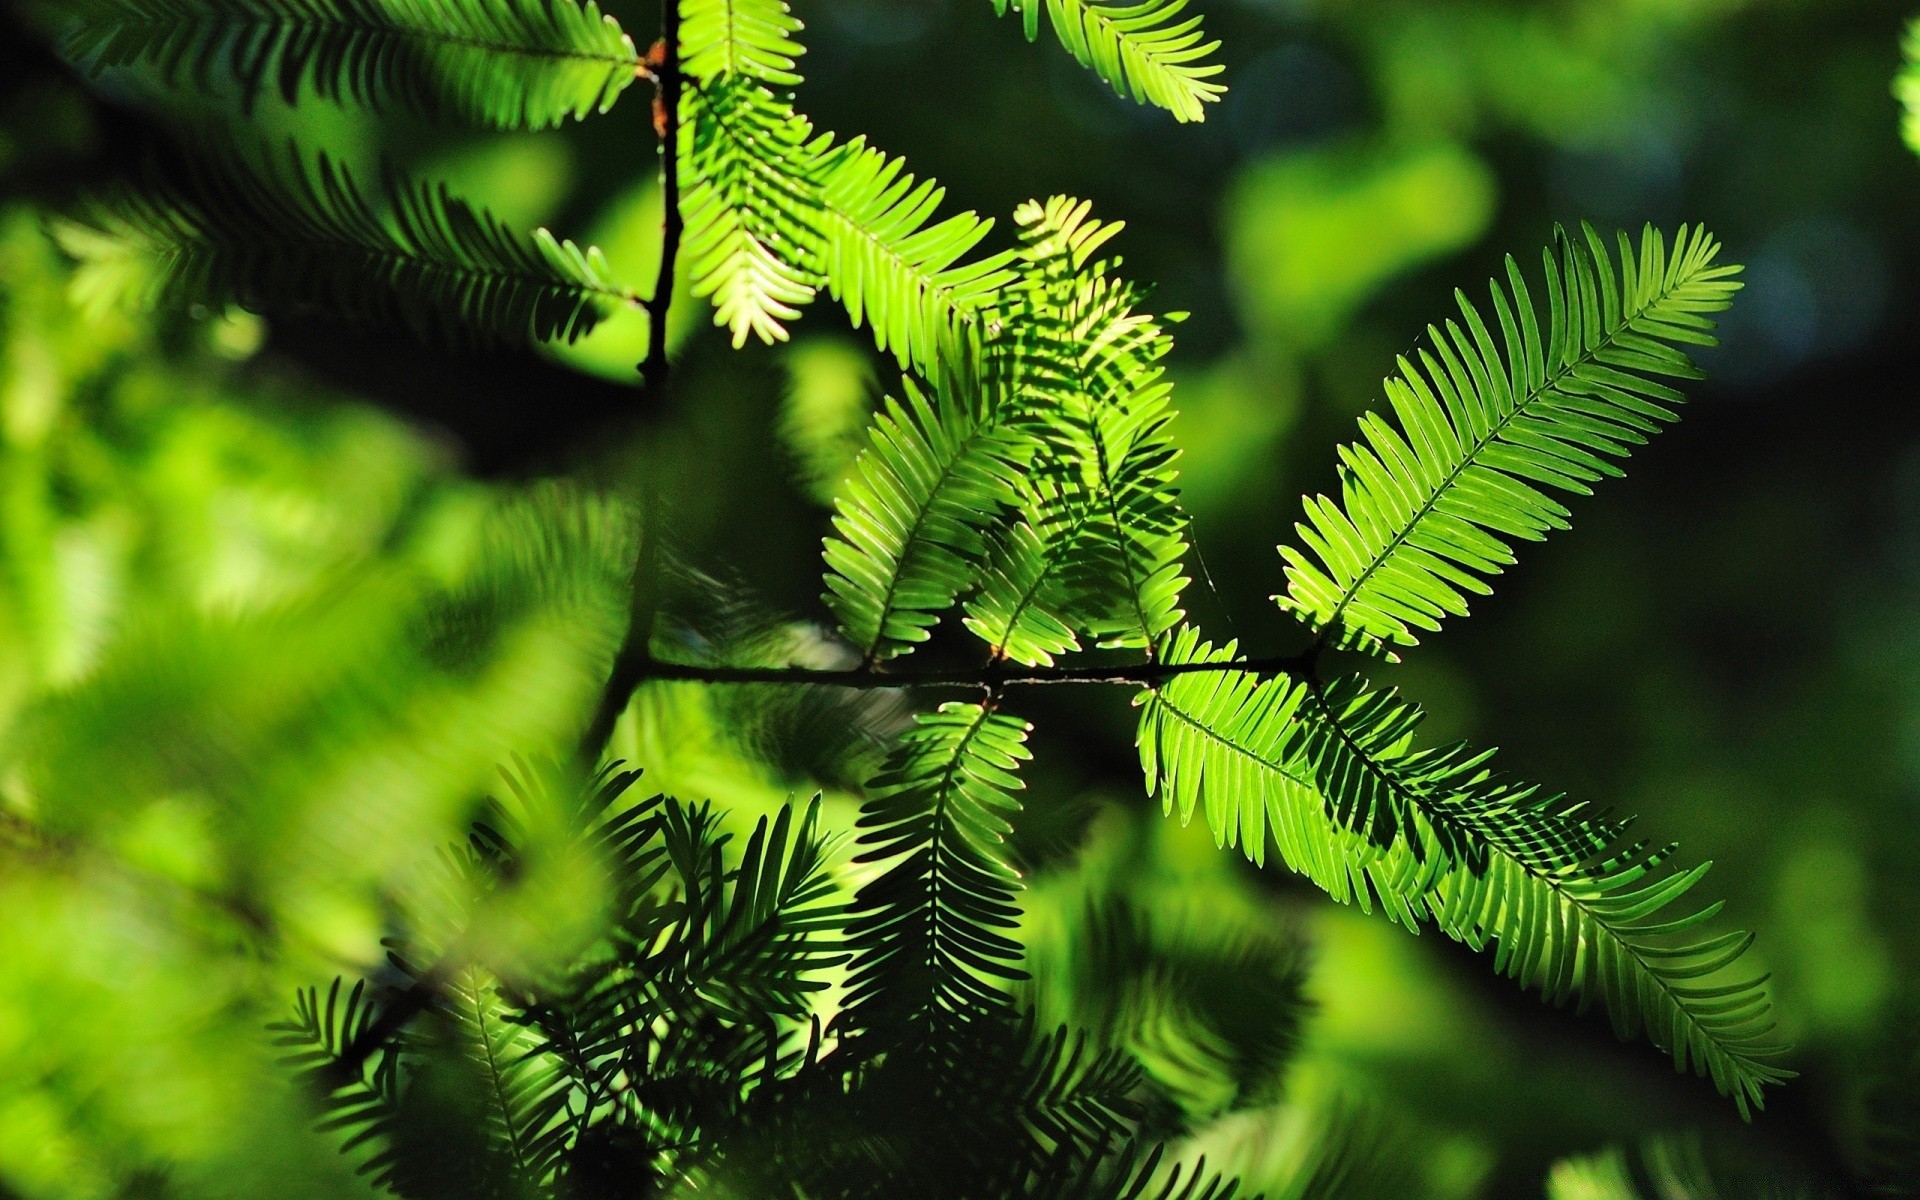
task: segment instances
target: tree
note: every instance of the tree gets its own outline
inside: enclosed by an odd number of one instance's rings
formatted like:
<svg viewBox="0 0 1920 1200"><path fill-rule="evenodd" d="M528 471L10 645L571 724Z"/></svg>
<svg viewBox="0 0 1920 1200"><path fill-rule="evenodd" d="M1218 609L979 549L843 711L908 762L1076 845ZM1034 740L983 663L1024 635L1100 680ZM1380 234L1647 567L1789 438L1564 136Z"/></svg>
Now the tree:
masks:
<svg viewBox="0 0 1920 1200"><path fill-rule="evenodd" d="M325 647L369 627L447 674L568 663L518 732L556 757L520 766L442 869L411 875L389 897L390 970L306 990L277 1036L328 1104L325 1122L376 1181L402 1194L623 1194L711 1184L747 1193L1224 1197L1237 1185L1169 1152L1173 1139L1263 1096L1249 1073L1226 1102L1199 1102L1140 1039L1174 1037L1216 1075L1283 1058L1299 1005L1297 968L1271 939L1208 937L1114 903L1089 908L1085 932L1112 977L1124 960L1153 964L1141 980L1109 979L1096 1028L1042 1022L1043 992L1024 985L1021 876L1010 850L1030 726L1014 714L1028 688L1121 687L1133 693L1145 786L1171 817L1203 816L1216 844L1303 875L1334 898L1493 953L1493 967L1556 1004L1603 1005L1622 1037L1641 1035L1747 1112L1784 1079L1761 979L1740 963L1749 935L1703 931L1719 910L1685 900L1703 874L1605 811L1496 773L1488 751L1423 741L1419 708L1363 676L1465 611L1528 542L1568 525L1568 507L1674 416L1690 359L1738 288L1710 234L1556 232L1532 280L1517 262L1403 358L1357 440L1340 448L1340 494L1312 497L1282 560L1297 642L1261 655L1206 636L1185 612L1190 545L1178 497L1169 328L1111 254L1123 231L1066 196L1022 204L1006 245L972 212L940 216L945 191L874 146L820 132L793 107L802 29L781 0L689 0L664 8L660 40L645 53L611 18L571 0L91 0L38 13L66 58L92 74L127 68L252 109L269 97L535 131L608 110L640 79L652 85L665 201L656 278L624 280L603 255L389 170L376 186L328 152L187 132L75 208L59 234L94 299L275 314L314 311L462 345L574 341L626 310L646 315L645 392L673 387L670 324L677 282L708 299L734 345L781 341L825 291L899 371L836 498L821 598L848 662L801 661L777 623L748 614L714 637L667 610L666 593L706 586L676 567L664 509L574 486L543 490L488 516L463 569L337 615L300 609L253 644ZM696 684L742 726L808 715L886 746L851 828L847 868L819 804L782 806L732 834L706 797L655 798L606 749L645 692ZM1194 122L1221 93L1211 43L1180 3L1047 2L1043 13L1065 50L1120 92ZM52 713L26 774L36 792L79 791L116 694L98 685ZM1219 1029L1198 979L1228 969L1274 997L1270 1028ZM1284 1184L1308 1193L1348 1170L1365 1123L1323 1140ZM146 701L192 653L153 650L109 683ZM252 732L263 741L301 726L300 693ZM910 723L858 701L868 694L911 699ZM1037 37L1043 5L995 0ZM235 783L264 812L285 779ZM553 636L516 659L518 626ZM977 697L930 707L918 698L943 688ZM924 669L907 662L928 645L948 656ZM328 765L351 780L360 747Z"/></svg>

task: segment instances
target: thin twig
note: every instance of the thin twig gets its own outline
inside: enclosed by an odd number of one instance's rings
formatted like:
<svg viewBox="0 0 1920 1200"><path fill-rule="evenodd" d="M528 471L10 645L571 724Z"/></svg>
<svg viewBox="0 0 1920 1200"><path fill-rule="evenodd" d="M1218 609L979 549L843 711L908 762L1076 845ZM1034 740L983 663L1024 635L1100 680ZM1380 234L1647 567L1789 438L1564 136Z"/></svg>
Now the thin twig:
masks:
<svg viewBox="0 0 1920 1200"><path fill-rule="evenodd" d="M669 370L667 324L675 289L678 252L685 225L680 210L678 159L680 93L683 80L679 62L679 16L677 0L663 0L660 62L651 69L656 91L656 129L661 141L661 171L663 206L663 239L656 281L651 297L643 303L649 318L649 342L646 360L639 366L645 388L654 394L664 389Z"/></svg>
<svg viewBox="0 0 1920 1200"><path fill-rule="evenodd" d="M649 318L649 344L645 360L639 366L644 396L656 402L666 389L670 372L667 328L677 277L677 262L684 229L680 207L678 157L682 76L679 60L679 14L677 0L663 0L661 38L645 72L655 85L655 127L661 143L661 176L663 207L661 256L653 292L642 304ZM650 669L650 647L658 598L660 554L660 496L650 486L642 504L640 542L630 583L629 623L593 713L580 741L579 754L591 766L606 745L631 696Z"/></svg>

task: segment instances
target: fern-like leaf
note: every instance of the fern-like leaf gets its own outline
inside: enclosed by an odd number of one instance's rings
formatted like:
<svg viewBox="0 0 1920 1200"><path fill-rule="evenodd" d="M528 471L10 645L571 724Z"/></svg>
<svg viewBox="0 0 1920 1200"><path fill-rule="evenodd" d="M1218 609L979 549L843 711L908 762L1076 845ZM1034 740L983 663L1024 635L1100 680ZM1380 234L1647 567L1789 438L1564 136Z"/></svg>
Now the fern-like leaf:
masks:
<svg viewBox="0 0 1920 1200"><path fill-rule="evenodd" d="M934 222L945 191L933 180L918 180L904 170L904 164L857 139L839 148L824 175L820 271L832 295L841 300L854 324L870 326L879 349L892 351L902 366L935 375L945 363L971 353L961 339L976 328L1001 287L1010 281L1011 251L961 262L989 233L993 222L966 211Z"/></svg>
<svg viewBox="0 0 1920 1200"><path fill-rule="evenodd" d="M341 1135L341 1153L365 1152L358 1168L378 1187L392 1186L395 1167L393 1138L398 1125L398 1051L390 1045L370 1056L351 1077L340 1079L338 1066L347 1048L365 1036L378 1016L364 982L357 982L342 995L343 981L336 977L323 999L314 987L296 992L294 1013L289 1019L269 1025L273 1045L282 1052L282 1063L316 1086L323 1096L320 1129Z"/></svg>
<svg viewBox="0 0 1920 1200"><path fill-rule="evenodd" d="M716 323L727 327L737 348L752 336L769 343L787 338L786 325L816 293L823 159L828 148L825 138L815 138L808 123L749 76L726 75L703 85L687 100L690 118L683 124L680 153L686 170L682 206L686 226L685 257L695 294L713 298Z"/></svg>
<svg viewBox="0 0 1920 1200"><path fill-rule="evenodd" d="M1066 564L1094 553L1086 544L1093 535L1092 504L1087 498L1059 483L1067 469L1042 461L1021 479L1018 518L990 531L987 552L979 573L977 591L966 600L964 625L989 645L991 660L1050 666L1056 656L1080 650L1069 596L1062 585Z"/></svg>
<svg viewBox="0 0 1920 1200"><path fill-rule="evenodd" d="M381 108L399 106L434 117L453 117L491 128L544 128L610 108L635 77L641 61L630 38L590 0L238 0L84 0L71 8L62 39L63 52L90 74L128 65L149 68L167 85L211 88L231 76L248 110L271 88L292 104L308 85L323 98Z"/></svg>
<svg viewBox="0 0 1920 1200"><path fill-rule="evenodd" d="M729 328L737 347L750 337L776 342L823 285L842 302L854 324L871 326L877 345L930 377L948 360L965 357L960 340L1007 279L1007 253L963 262L992 226L969 211L935 220L945 190L905 172L903 163L857 139L837 147L794 110L784 90L801 81L793 66L802 49L792 36L800 27L781 0L701 0L688 6L683 43L687 73L695 80L681 151L686 167L687 253L696 292L714 297L716 322Z"/></svg>
<svg viewBox="0 0 1920 1200"><path fill-rule="evenodd" d="M1306 501L1307 521L1296 527L1313 555L1283 546L1289 589L1281 603L1327 635L1354 644L1415 644L1417 630L1435 630L1444 617L1467 612L1466 594L1487 592L1486 578L1512 562L1511 540L1536 540L1567 523L1567 509L1543 488L1583 494L1601 477L1620 473L1616 461L1671 419L1681 394L1657 379L1698 377L1679 345L1711 345L1712 316L1730 303L1738 267L1716 265L1719 244L1702 230L1683 227L1671 246L1649 227L1636 250L1622 234L1617 262L1591 228L1580 241L1561 235L1559 257L1545 253L1549 315L1544 332L1518 265L1508 260L1509 288L1491 288L1500 345L1477 309L1460 295L1462 322L1429 331L1431 345L1385 386L1398 426L1373 413L1361 419L1365 441L1342 447L1342 499L1320 496Z"/></svg>
<svg viewBox="0 0 1920 1200"><path fill-rule="evenodd" d="M1187 0L1141 0L1133 4L1118 4L1103 0L993 0L997 15L1019 12L1028 42L1036 40L1042 9L1062 46L1081 64L1093 70L1122 95L1166 109L1182 122L1203 121L1207 104L1216 102L1227 89L1215 80L1225 68L1208 60L1220 43L1206 39L1199 16L1181 19Z"/></svg>
<svg viewBox="0 0 1920 1200"><path fill-rule="evenodd" d="M553 1181L574 1128L568 1112L569 1080L558 1059L548 1052L537 1035L524 1024L510 1019L512 1012L484 972L472 968L449 979L442 1009L453 1037L453 1050L465 1057L481 1090L482 1120L495 1161L511 1173L524 1188L539 1188Z"/></svg>
<svg viewBox="0 0 1920 1200"><path fill-rule="evenodd" d="M750 1024L769 1015L804 1016L807 995L826 986L819 973L844 961L829 939L840 929L843 907L835 895L819 830L820 805L817 799L808 805L796 827L793 806L784 806L772 817L758 820L735 868L724 867L720 851L725 838L705 839L686 835L694 822L684 806L668 804L667 842L677 861L685 888L684 909L676 941L686 946L686 958L669 973L683 978L686 991Z"/></svg>
<svg viewBox="0 0 1920 1200"><path fill-rule="evenodd" d="M601 253L556 239L544 229L527 238L449 194L443 185L421 184L388 174L378 202L345 167L322 154L312 160L293 149L254 167L233 153L172 172L155 171L147 185L124 187L92 202L63 233L63 242L99 280L116 280L145 304L234 304L269 313L317 312L373 325L402 323L447 339L515 342L577 338L635 295L615 281Z"/></svg>
<svg viewBox="0 0 1920 1200"><path fill-rule="evenodd" d="M905 402L889 399L874 423L872 436L839 503L832 536L825 543L827 603L841 623L846 638L872 663L895 656L926 640L932 627L974 578L985 547L983 528L1018 496L1018 466L1032 439L1021 427L960 397L926 394L910 381L904 384Z"/></svg>
<svg viewBox="0 0 1920 1200"><path fill-rule="evenodd" d="M784 0L680 0L680 52L682 69L695 79L710 80L733 74L773 87L788 88L802 82L794 68L804 49L794 36L803 27Z"/></svg>
<svg viewBox="0 0 1920 1200"><path fill-rule="evenodd" d="M1011 935L1018 922L1018 876L1007 862L1003 843L1022 783L1013 772L1026 757L1027 723L977 704L949 703L919 718L871 785L873 793L859 817L860 862L886 862L885 872L858 892L848 936L855 948L846 1007L853 1026L874 1033L885 1047L939 1037L940 1032L1011 1017L1011 1000L999 983L1020 978L1020 946Z"/></svg>
<svg viewBox="0 0 1920 1200"><path fill-rule="evenodd" d="M1355 685L1322 686L1222 670L1181 675L1145 695L1139 743L1148 783L1183 820L1201 806L1221 844L1239 843L1257 862L1269 828L1284 860L1342 902L1379 903L1389 915L1412 930L1427 921L1475 949L1493 946L1495 967L1554 1003L1602 1001L1623 1039L1644 1030L1655 1045L1706 1076L1744 1112L1761 1102L1761 1088L1789 1077L1776 1065L1763 978L1721 979L1752 939L1747 933L1687 936L1718 912L1719 904L1676 915L1671 911L1707 868L1669 869L1670 849L1654 850L1628 837L1627 826L1531 788L1502 783L1484 767L1488 756L1457 748L1429 751L1413 744L1418 710ZM1172 639L1169 662L1233 662L1233 646L1215 650L1189 629Z"/></svg>
<svg viewBox="0 0 1920 1200"><path fill-rule="evenodd" d="M994 316L1002 331L987 347L987 371L996 386L1034 413L1048 449L1023 480L1023 526L998 540L978 597L969 604L968 626L988 640L996 656L1037 663L1077 645L1073 632L1087 632L1101 648L1153 648L1181 620L1186 519L1177 502L1169 386L1161 362L1172 343L1156 320L1134 310L1135 291L1112 274L1120 260L1094 257L1121 227L1090 218L1087 203L1058 197L1019 208L1021 279L1004 294Z"/></svg>

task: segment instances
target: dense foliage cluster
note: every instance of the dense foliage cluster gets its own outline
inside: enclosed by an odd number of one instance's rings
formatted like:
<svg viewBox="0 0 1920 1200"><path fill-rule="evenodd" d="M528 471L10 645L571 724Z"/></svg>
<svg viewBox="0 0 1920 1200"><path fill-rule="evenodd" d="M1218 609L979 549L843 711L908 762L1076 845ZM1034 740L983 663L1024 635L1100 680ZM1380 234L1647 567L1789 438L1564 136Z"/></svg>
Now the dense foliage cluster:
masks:
<svg viewBox="0 0 1920 1200"><path fill-rule="evenodd" d="M1501 773L1488 750L1425 735L1423 710L1377 676L1453 617L1668 422L1740 283L1706 230L1556 231L1533 274L1517 261L1404 354L1274 567L1292 640L1260 654L1200 627L1169 360L1177 324L1125 270L1123 226L1062 195L1021 203L1003 231L864 138L825 133L796 108L804 29L783 0L668 0L653 47L577 0L40 0L27 24L109 96L131 78L238 113L318 105L497 130L544 130L609 111L641 83L653 93L663 192L655 277L389 166L376 178L318 145L238 134L212 117L149 133L138 161L61 207L54 242L18 221L0 252L61 277L79 300L11 298L9 322L99 320L122 332L98 360L51 367L113 422L209 366L257 318L321 315L468 350L576 341L635 314L647 325L642 397L671 389L676 288L708 301L734 347L782 342L824 297L889 360L892 377L852 460L819 484L834 506L821 561L823 631L773 616L678 558L668 506L571 481L489 496L389 458L259 501L260 546L166 624L94 661L64 574L18 607L34 705L0 790L20 852L50 855L104 825L140 860L193 862L185 889L263 940L338 945L340 927L378 928L383 958L307 984L272 1035L320 1126L365 1181L403 1196L1005 1196L1220 1200L1236 1195L1405 1195L1414 1186L1364 1113L1334 1111L1289 1138L1244 1124L1272 1111L1305 1007L1300 952L1267 921L1128 897L1090 848L1075 891L1033 908L1018 851L1032 688L1127 688L1144 787L1168 817L1411 932L1437 930L1554 1005L1595 1006L1750 1114L1788 1077L1761 972L1695 889L1705 873L1621 815ZM1216 44L1181 0L993 0L1124 96L1198 123L1224 95ZM771 756L835 747L820 798L740 797L666 767L688 703ZM1636 1166L1617 1153L1559 1165L1553 1196L1704 1193L1713 1173L1692 1146L1657 1142ZM21 436L7 470L56 494L73 467ZM360 489L367 511L327 528L312 495ZM75 552L146 569L132 534ZM258 562L306 559L309 579L268 586ZM1277 1161L1233 1152L1235 1136L1293 1149ZM371 545L394 551L379 570L349 569ZM199 826L240 832L231 858Z"/></svg>

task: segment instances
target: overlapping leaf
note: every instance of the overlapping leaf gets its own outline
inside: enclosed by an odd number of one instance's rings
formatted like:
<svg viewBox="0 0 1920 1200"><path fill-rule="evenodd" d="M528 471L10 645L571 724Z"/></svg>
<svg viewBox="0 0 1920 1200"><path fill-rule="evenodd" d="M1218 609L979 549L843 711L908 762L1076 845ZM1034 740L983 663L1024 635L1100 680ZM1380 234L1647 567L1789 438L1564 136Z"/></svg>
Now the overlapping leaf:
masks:
<svg viewBox="0 0 1920 1200"><path fill-rule="evenodd" d="M904 401L890 399L875 420L871 441L838 503L834 535L825 541L827 601L848 640L871 662L893 657L926 640L940 616L972 582L985 547L983 528L1018 497L1018 467L1032 440L1026 431L970 398L926 393L907 381Z"/></svg>
<svg viewBox="0 0 1920 1200"><path fill-rule="evenodd" d="M680 152L684 169L682 207L686 224L685 263L696 294L713 298L716 323L729 328L736 348L752 336L768 342L786 339L786 323L796 319L817 291L822 179L829 142L813 135L810 125L748 75L725 75L705 83L687 101L689 119L682 127Z"/></svg>
<svg viewBox="0 0 1920 1200"><path fill-rule="evenodd" d="M988 347L988 371L999 386L1032 412L1047 449L1024 479L1019 525L998 538L978 595L968 605L968 626L991 643L995 656L1036 664L1078 646L1077 632L1088 634L1102 648L1153 648L1180 621L1186 517L1177 504L1169 391L1161 361L1172 345L1157 320L1134 310L1135 292L1112 274L1119 261L1094 258L1121 226L1091 219L1086 203L1057 197L1023 206L1015 215L1022 234L1020 281L1008 288L995 315L1001 332Z"/></svg>
<svg viewBox="0 0 1920 1200"><path fill-rule="evenodd" d="M321 97L379 108L400 107L495 128L543 128L609 108L635 79L640 59L630 38L590 0L206 0L85 0L63 9L62 50L91 74L127 65L150 68L167 84L212 88L231 78L249 110L271 88L292 104L308 86Z"/></svg>
<svg viewBox="0 0 1920 1200"><path fill-rule="evenodd" d="M681 151L686 173L687 254L697 293L714 297L717 322L729 328L737 346L752 337L769 342L786 339L787 327L822 286L842 302L854 324L870 326L878 346L929 377L940 372L946 359L967 357L965 336L1008 277L1006 253L965 261L992 226L968 211L936 220L945 192L933 181L914 178L901 162L857 139L837 146L794 110L784 90L798 83L798 24L781 0L702 0L688 6L683 44L687 72L695 79Z"/></svg>
<svg viewBox="0 0 1920 1200"><path fill-rule="evenodd" d="M602 255L538 230L529 238L451 195L444 186L386 176L377 199L342 165L323 154L311 158L291 148L256 165L231 152L171 171L153 171L145 184L122 187L90 203L62 232L63 245L82 259L96 286L122 287L147 303L237 305L269 313L319 313L373 325L400 324L449 339L515 342L578 338L634 295L616 281Z"/></svg>
<svg viewBox="0 0 1920 1200"><path fill-rule="evenodd" d="M1120 94L1166 109L1183 122L1204 120L1206 104L1216 102L1227 89L1216 80L1225 67L1208 61L1220 43L1207 40L1198 16L1182 18L1187 0L1140 0L1132 5L1105 0L993 0L997 15L1018 12L1028 41L1037 39L1042 9L1062 46L1081 64L1093 70Z"/></svg>
<svg viewBox="0 0 1920 1200"><path fill-rule="evenodd" d="M948 703L918 719L878 777L858 822L861 861L887 863L884 873L858 893L848 937L856 948L846 1006L852 1019L890 1045L911 1042L974 1023L1008 1019L1012 1005L1000 982L1020 978L1020 945L1011 936L1018 923L1017 878L1002 846L1022 783L1014 773L1026 757L1027 723L977 704Z"/></svg>
<svg viewBox="0 0 1920 1200"><path fill-rule="evenodd" d="M1184 819L1200 806L1221 843L1239 843L1257 862L1269 830L1285 862L1344 902L1379 903L1390 916L1412 929L1428 921L1469 947L1494 949L1494 966L1555 1003L1601 1001L1623 1038L1644 1030L1653 1044L1712 1079L1744 1112L1789 1073L1777 1067L1763 980L1730 971L1752 935L1697 933L1720 906L1673 912L1706 869L1669 869L1668 853L1630 839L1626 826L1527 787L1501 782L1484 767L1488 756L1457 748L1429 750L1414 744L1417 710L1352 683L1327 687L1247 672L1203 671L1180 675L1142 696L1141 754L1149 785ZM1232 662L1233 646L1215 649L1187 630L1172 640L1168 662Z"/></svg>
<svg viewBox="0 0 1920 1200"><path fill-rule="evenodd" d="M1342 447L1342 498L1316 497L1306 501L1307 521L1296 527L1311 554L1283 546L1290 588L1280 602L1327 635L1358 644L1415 644L1417 630L1436 630L1444 617L1467 612L1467 594L1487 592L1486 578L1513 562L1512 540L1536 540L1567 524L1567 510L1548 490L1585 494L1595 480L1620 473L1616 461L1671 419L1682 395L1658 379L1698 377L1680 345L1711 345L1711 316L1729 304L1738 267L1717 265L1718 243L1703 230L1682 227L1672 244L1649 227L1636 250L1622 234L1617 265L1601 238L1588 228L1582 241L1562 235L1558 255L1544 254L1549 315L1544 331L1519 267L1508 260L1508 288L1491 288L1499 344L1479 312L1461 295L1462 322L1429 331L1431 345L1385 386L1398 426L1376 413L1361 420L1365 441Z"/></svg>

